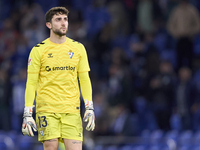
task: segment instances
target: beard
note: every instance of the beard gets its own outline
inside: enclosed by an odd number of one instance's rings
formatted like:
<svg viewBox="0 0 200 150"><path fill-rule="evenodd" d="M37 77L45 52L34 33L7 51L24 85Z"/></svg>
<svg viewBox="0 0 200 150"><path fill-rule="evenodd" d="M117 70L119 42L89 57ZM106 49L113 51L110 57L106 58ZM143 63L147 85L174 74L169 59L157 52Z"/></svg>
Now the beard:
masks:
<svg viewBox="0 0 200 150"><path fill-rule="evenodd" d="M53 32L57 35L61 37L61 36L65 36L67 34L67 30L64 32L60 31L62 30L56 29L52 29Z"/></svg>

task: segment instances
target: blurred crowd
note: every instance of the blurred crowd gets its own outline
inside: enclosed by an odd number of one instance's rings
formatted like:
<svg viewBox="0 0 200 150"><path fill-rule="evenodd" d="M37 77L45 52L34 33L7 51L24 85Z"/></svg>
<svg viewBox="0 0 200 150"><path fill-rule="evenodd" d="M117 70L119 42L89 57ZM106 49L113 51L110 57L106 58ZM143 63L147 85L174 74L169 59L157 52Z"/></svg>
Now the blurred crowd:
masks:
<svg viewBox="0 0 200 150"><path fill-rule="evenodd" d="M90 133L92 137L110 135L138 136L145 129L151 130L160 129L164 131L175 130L182 131L187 129L194 131L200 130L200 18L200 0L53 0L49 1L41 0L1 0L0 3L0 111L0 130L8 131L14 130L20 133L24 103L24 96L26 84L26 77L27 61L29 53L32 47L49 37L49 30L46 28L44 16L47 10L55 6L64 6L69 9L69 29L67 36L84 44L86 48L91 69L90 74L93 90L93 98L96 117L96 128L94 132Z"/></svg>

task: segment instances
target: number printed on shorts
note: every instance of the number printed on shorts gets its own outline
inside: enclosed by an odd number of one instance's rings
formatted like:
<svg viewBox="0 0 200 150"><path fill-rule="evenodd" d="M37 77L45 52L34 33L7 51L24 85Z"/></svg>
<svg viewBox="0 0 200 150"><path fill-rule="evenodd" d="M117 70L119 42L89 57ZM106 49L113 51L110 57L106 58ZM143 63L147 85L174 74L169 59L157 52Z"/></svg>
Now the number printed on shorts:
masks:
<svg viewBox="0 0 200 150"><path fill-rule="evenodd" d="M45 127L47 126L47 123L46 116L38 116L39 121L39 125L40 129L42 127L40 126Z"/></svg>

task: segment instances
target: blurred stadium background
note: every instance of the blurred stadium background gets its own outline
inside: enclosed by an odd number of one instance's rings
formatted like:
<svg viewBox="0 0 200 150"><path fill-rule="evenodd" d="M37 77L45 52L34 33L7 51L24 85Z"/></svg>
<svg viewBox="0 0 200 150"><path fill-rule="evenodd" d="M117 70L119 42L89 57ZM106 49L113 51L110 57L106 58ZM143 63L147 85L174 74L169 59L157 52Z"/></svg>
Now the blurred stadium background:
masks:
<svg viewBox="0 0 200 150"><path fill-rule="evenodd" d="M47 10L55 6L64 6L69 9L69 29L67 36L84 44L87 50L91 69L90 75L93 88L93 96L96 118L96 128L94 132L84 132L83 150L200 150L200 36L199 28L191 37L192 41L192 47L188 50L190 55L184 55L176 50L178 38L174 37L169 31L168 27L169 21L173 11L181 2L180 0L47 0L0 0L0 150L42 150L42 144L37 141L37 135L33 138L22 136L21 131L22 116L24 105L24 91L25 93L27 58L32 47L49 36L49 32L45 25L44 15ZM200 4L200 0L188 0L190 6L196 10L199 20ZM189 13L185 8L183 19L186 23L191 21L194 15L184 18ZM191 31L195 25L188 26ZM180 57L183 61L180 65Z"/></svg>

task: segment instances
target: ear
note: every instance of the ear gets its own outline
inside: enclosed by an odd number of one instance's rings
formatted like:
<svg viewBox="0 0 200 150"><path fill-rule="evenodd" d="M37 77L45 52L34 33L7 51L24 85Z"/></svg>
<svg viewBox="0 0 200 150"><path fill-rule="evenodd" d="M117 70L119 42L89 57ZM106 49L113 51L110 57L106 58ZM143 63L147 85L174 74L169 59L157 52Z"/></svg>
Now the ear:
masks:
<svg viewBox="0 0 200 150"><path fill-rule="evenodd" d="M47 22L46 25L50 30L52 27L50 22Z"/></svg>

